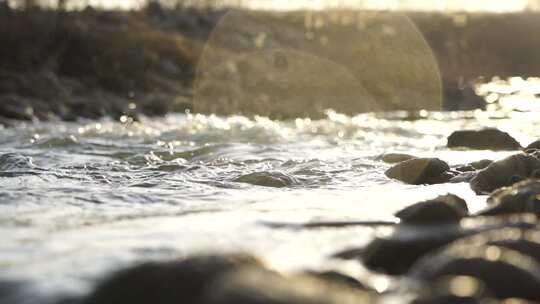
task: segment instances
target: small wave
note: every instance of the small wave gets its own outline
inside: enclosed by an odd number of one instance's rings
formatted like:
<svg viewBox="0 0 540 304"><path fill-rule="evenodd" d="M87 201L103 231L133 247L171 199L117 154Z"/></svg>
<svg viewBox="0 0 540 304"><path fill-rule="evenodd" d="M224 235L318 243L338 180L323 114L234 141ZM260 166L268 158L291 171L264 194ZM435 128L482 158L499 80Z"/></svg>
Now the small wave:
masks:
<svg viewBox="0 0 540 304"><path fill-rule="evenodd" d="M23 155L16 153L8 153L0 155L0 171L17 171L30 169L34 169L36 166L32 163L32 159Z"/></svg>

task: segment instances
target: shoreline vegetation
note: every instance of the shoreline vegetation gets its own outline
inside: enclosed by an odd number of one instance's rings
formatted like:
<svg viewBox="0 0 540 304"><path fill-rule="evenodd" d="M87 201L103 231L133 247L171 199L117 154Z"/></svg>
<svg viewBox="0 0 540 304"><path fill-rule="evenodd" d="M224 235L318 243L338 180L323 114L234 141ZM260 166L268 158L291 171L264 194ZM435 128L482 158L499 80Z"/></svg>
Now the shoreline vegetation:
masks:
<svg viewBox="0 0 540 304"><path fill-rule="evenodd" d="M116 118L126 115L136 118L138 114L157 115L188 110L205 113L193 104L193 89L198 63L206 42L212 31L227 11L223 9L210 9L192 8L168 9L154 3L138 11L106 11L90 8L78 12L36 8L24 10L11 9L5 3L0 9L0 40L3 46L0 50L0 121L9 126L11 120L76 120L82 118L94 119L105 116ZM540 46L540 39L533 35L538 26L538 13L532 12L500 14L468 13L406 12L406 14L417 27L432 50L441 74L444 110L464 110L485 107L484 100L474 94L472 87L479 77L488 80L495 76L503 77L518 76L537 76L540 69L540 55L536 51ZM381 110L396 110L391 104L383 106ZM317 14L334 14L339 11L317 12ZM257 113L262 115L290 118L266 113ZM306 12L289 12L302 17ZM378 12L385 15L398 14L394 12ZM402 75L406 78L415 75Z"/></svg>

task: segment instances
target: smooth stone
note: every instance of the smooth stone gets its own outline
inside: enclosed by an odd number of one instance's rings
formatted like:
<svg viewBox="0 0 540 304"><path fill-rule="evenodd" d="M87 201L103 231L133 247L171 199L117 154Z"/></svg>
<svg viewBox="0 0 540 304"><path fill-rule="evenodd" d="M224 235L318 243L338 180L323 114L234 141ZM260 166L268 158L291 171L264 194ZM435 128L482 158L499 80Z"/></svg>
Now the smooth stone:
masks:
<svg viewBox="0 0 540 304"><path fill-rule="evenodd" d="M467 204L464 200L457 196L452 194L447 194L425 201L414 204L399 211L394 215L401 220L401 223L412 224L422 224L452 222L457 222L468 215L468 211Z"/></svg>
<svg viewBox="0 0 540 304"><path fill-rule="evenodd" d="M428 253L444 246L458 239L486 231L508 227L533 228L536 224L537 217L530 214L522 215L491 217L484 217L464 218L458 223L453 224L419 225L399 225L389 233L375 237L368 245L362 248L350 248L335 254L334 257L348 259L360 259L368 269L392 275L400 275L409 271L411 267L419 258Z"/></svg>
<svg viewBox="0 0 540 304"><path fill-rule="evenodd" d="M475 130L461 130L453 132L448 138L447 146L450 148L454 148L461 147L480 150L518 150L522 148L519 142L507 133L493 128L485 128L487 129Z"/></svg>
<svg viewBox="0 0 540 304"><path fill-rule="evenodd" d="M386 163L393 164L417 158L417 157L408 154L396 153L388 153L383 155L382 156L382 161Z"/></svg>
<svg viewBox="0 0 540 304"><path fill-rule="evenodd" d="M284 275L261 268L245 268L241 270L230 272L222 276L209 287L205 304L346 304L369 303L377 303L376 296L368 292L355 288L351 288L346 284L329 282L310 275Z"/></svg>
<svg viewBox="0 0 540 304"><path fill-rule="evenodd" d="M233 180L234 182L245 183L259 186L280 188L287 187L299 184L299 181L294 177L290 175L284 173L278 172L255 172L249 174L243 175L238 177Z"/></svg>
<svg viewBox="0 0 540 304"><path fill-rule="evenodd" d="M478 194L489 194L493 191L499 188L512 185L513 176L531 177L540 167L540 161L536 156L521 153L519 154L512 155L504 159L494 162L484 169L479 171L477 175L471 180L470 184L473 191Z"/></svg>
<svg viewBox="0 0 540 304"><path fill-rule="evenodd" d="M496 191L489 197L487 201L489 205L487 208L479 212L480 215L494 215L518 213L533 213L540 216L540 180L532 180L530 179L516 183L509 187L502 188Z"/></svg>
<svg viewBox="0 0 540 304"><path fill-rule="evenodd" d="M385 173L387 177L399 180L406 183L418 185L425 184L436 184L448 182L452 176L445 174L450 168L446 162L436 158L418 158L401 162L388 169Z"/></svg>
<svg viewBox="0 0 540 304"><path fill-rule="evenodd" d="M259 266L260 264L254 257L247 255L224 255L220 256L201 256L179 261L167 262L155 262L147 263L117 272L97 286L93 293L86 299L85 304L125 303L134 304L146 304L151 303L170 304L187 303L196 304L203 303L206 292L207 285L220 275L237 268L249 266Z"/></svg>
<svg viewBox="0 0 540 304"><path fill-rule="evenodd" d="M482 281L486 287L498 299L517 298L540 301L540 264L531 258L516 251L493 245L487 246L478 245L464 246L456 245L426 256L419 260L412 268L410 277L423 282L430 282L448 276L471 276Z"/></svg>

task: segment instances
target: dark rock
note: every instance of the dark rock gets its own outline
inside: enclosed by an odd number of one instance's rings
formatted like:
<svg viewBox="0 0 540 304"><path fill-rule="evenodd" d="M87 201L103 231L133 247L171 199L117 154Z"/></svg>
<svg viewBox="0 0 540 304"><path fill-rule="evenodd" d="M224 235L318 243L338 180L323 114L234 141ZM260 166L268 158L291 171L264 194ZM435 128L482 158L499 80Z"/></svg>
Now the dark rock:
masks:
<svg viewBox="0 0 540 304"><path fill-rule="evenodd" d="M418 185L423 184L435 184L447 182L452 178L447 174L445 174L450 168L446 162L436 158L417 158L401 162L393 166L385 172L386 176L395 179L405 182L405 183Z"/></svg>
<svg viewBox="0 0 540 304"><path fill-rule="evenodd" d="M426 256L412 267L411 277L424 282L431 282L440 278L453 275L464 276L471 276L481 280L494 296L500 299L513 298L518 298L539 301L540 297L540 264L529 257L521 254L516 251L497 246L484 246L475 245L471 246L451 246L442 251Z"/></svg>
<svg viewBox="0 0 540 304"><path fill-rule="evenodd" d="M340 283L330 283L312 276L298 275L292 275L286 276L261 268L246 268L240 271L230 272L223 276L208 288L207 299L207 304L337 304L376 303L376 298L369 293L361 290L349 287Z"/></svg>
<svg viewBox="0 0 540 304"><path fill-rule="evenodd" d="M449 136L447 146L450 148L462 147L481 150L516 150L521 149L521 144L507 133L493 128L486 128L488 129L476 130L464 130L456 131Z"/></svg>
<svg viewBox="0 0 540 304"><path fill-rule="evenodd" d="M457 222L468 215L468 210L466 202L462 199L455 195L447 194L433 199L417 203L403 209L395 214L396 217L400 218L401 223L412 224L421 224L453 222Z"/></svg>
<svg viewBox="0 0 540 304"><path fill-rule="evenodd" d="M461 173L450 179L450 183L468 183L470 182L476 177L477 173L476 171L473 171L469 172L465 172Z"/></svg>
<svg viewBox="0 0 540 304"><path fill-rule="evenodd" d="M471 188L478 194L488 194L501 187L510 186L515 179L513 176L531 177L536 170L540 169L540 160L533 155L523 154L517 154L498 161L494 162L484 169L479 171L476 177L471 180Z"/></svg>
<svg viewBox="0 0 540 304"><path fill-rule="evenodd" d="M443 91L443 109L451 111L464 111L478 109L485 109L487 104L484 98L477 95L472 84L459 85L453 81L448 81L445 83L445 87Z"/></svg>
<svg viewBox="0 0 540 304"><path fill-rule="evenodd" d="M529 229L513 228L504 228L484 232L473 236L461 239L452 244L451 246L471 246L480 245L491 246L489 245L498 246L517 251L524 255L529 256L540 264L540 231L536 228Z"/></svg>
<svg viewBox="0 0 540 304"><path fill-rule="evenodd" d="M485 168L489 166L493 161L488 159L485 159L481 160L470 163L471 166L478 170L484 169Z"/></svg>
<svg viewBox="0 0 540 304"><path fill-rule="evenodd" d="M486 209L479 212L482 215L494 215L518 213L533 213L540 216L540 180L525 180L512 185L512 186L503 188L496 191L489 197L487 201L489 205Z"/></svg>
<svg viewBox="0 0 540 304"><path fill-rule="evenodd" d="M260 186L281 188L282 187L288 187L299 183L297 179L290 175L284 173L278 172L256 172L240 176L233 180L235 182L246 183Z"/></svg>
<svg viewBox="0 0 540 304"><path fill-rule="evenodd" d="M382 157L381 158L383 162L392 164L401 162L417 158L417 157L408 154L396 153L389 153L382 155Z"/></svg>
<svg viewBox="0 0 540 304"><path fill-rule="evenodd" d="M423 285L419 296L411 303L416 304L476 304L485 303L485 299L491 296L484 283L476 278L468 276L447 276L436 280L433 282L427 282Z"/></svg>
<svg viewBox="0 0 540 304"><path fill-rule="evenodd" d="M474 172L474 171L483 169L490 165L493 161L485 159L457 167L454 169L460 172Z"/></svg>
<svg viewBox="0 0 540 304"><path fill-rule="evenodd" d="M120 271L99 285L96 289L86 300L84 304L102 304L115 303L146 304L150 303L171 304L185 303L196 304L204 303L202 298L206 296L205 289L210 282L226 272L241 267L255 265L260 265L254 257L243 255L228 255L226 256L202 256L176 262L148 263Z"/></svg>
<svg viewBox="0 0 540 304"><path fill-rule="evenodd" d="M345 285L351 288L365 290L369 289L365 285L358 280L352 277L339 272L329 270L331 271L320 271L322 272L314 271L308 271L306 274L331 283L336 283Z"/></svg>
<svg viewBox="0 0 540 304"><path fill-rule="evenodd" d="M527 146L524 150L540 150L540 140L537 140L533 142Z"/></svg>
<svg viewBox="0 0 540 304"><path fill-rule="evenodd" d="M349 259L361 259L366 267L372 270L393 275L398 275L406 273L417 260L424 255L434 250L442 247L458 239L476 234L482 232L505 227L519 227L530 228L536 226L536 217L532 215L525 215L521 216L497 217L486 217L466 218L461 220L459 224L433 225L419 225L415 226L405 225L398 225L392 232L387 235L378 236L368 244L365 248L359 249L355 252L352 248L333 256L337 257L345 257ZM347 257L342 253L347 252ZM354 253L358 254L356 257Z"/></svg>

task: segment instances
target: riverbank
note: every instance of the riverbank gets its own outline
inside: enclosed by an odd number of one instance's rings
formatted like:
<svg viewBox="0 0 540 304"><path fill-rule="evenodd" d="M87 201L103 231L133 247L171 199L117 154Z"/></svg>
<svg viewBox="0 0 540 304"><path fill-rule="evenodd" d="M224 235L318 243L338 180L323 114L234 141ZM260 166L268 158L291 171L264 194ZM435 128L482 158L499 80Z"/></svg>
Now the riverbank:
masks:
<svg viewBox="0 0 540 304"><path fill-rule="evenodd" d="M193 86L195 81L197 64L209 36L226 11L189 9L169 10L154 6L141 11L117 12L88 9L78 12L60 12L48 10L17 11L4 8L0 12L0 40L3 44L0 54L0 116L6 125L10 119L21 120L73 120L106 116L117 118L126 115L135 117L139 114L160 115L171 112L182 112L188 109L200 112L209 111L197 108L193 101ZM483 101L475 96L468 85L479 76L487 80L494 76L537 76L540 69L540 56L536 51L540 46L540 39L532 35L538 26L538 13L492 14L450 14L414 12L407 14L426 40L440 69L443 91L443 108L453 110L484 107ZM368 92L377 98L380 94L368 83L362 83ZM294 19L305 18L306 12L287 13ZM395 110L395 104L387 103L377 110ZM332 19L336 12L321 12L315 14ZM350 16L356 12L341 12L336 14ZM261 115L275 115L261 108ZM399 75L405 80L412 75Z"/></svg>

